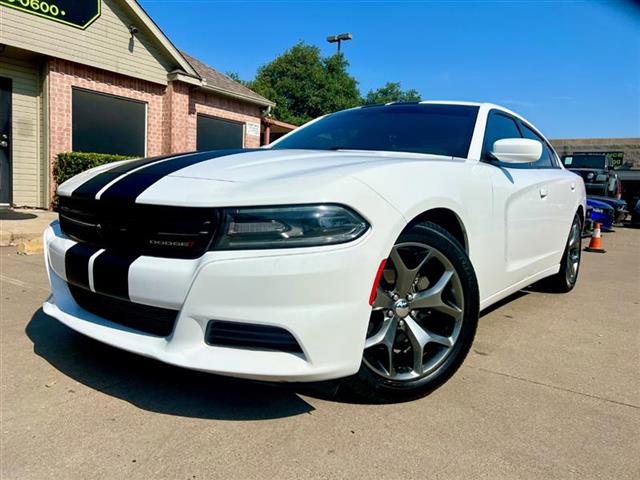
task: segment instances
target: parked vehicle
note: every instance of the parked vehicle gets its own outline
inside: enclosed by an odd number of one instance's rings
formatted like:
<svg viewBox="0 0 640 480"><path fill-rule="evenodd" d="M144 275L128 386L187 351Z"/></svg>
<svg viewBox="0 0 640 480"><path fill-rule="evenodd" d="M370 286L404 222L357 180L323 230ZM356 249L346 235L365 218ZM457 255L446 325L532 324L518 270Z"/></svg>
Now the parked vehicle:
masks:
<svg viewBox="0 0 640 480"><path fill-rule="evenodd" d="M599 201L603 202L614 208L614 225L621 225L626 218L629 213L627 208L627 204L624 200L611 197L600 196L596 196L588 195L588 198Z"/></svg>
<svg viewBox="0 0 640 480"><path fill-rule="evenodd" d="M582 233L582 237L589 237L593 234L594 223L592 215L593 213L593 207L587 203L585 218Z"/></svg>
<svg viewBox="0 0 640 480"><path fill-rule="evenodd" d="M312 381L341 378L340 391L379 403L421 397L447 380L461 364L472 343L480 310L543 278L551 289L566 293L574 287L579 273L582 225L586 208L584 184L578 176L564 169L548 141L524 117L492 104L426 102L354 108L323 117L281 138L268 149L201 152L130 161L91 169L58 187L60 219L45 232L46 261L53 294L44 304L44 311L75 330L106 343L178 366L233 376L274 381Z"/></svg>
<svg viewBox="0 0 640 480"><path fill-rule="evenodd" d="M633 209L640 199L640 169L632 169L627 166L615 171L622 183L622 190L621 199L625 200L630 209Z"/></svg>
<svg viewBox="0 0 640 480"><path fill-rule="evenodd" d="M636 203L631 215L631 224L634 225L640 225L640 201L639 199Z"/></svg>
<svg viewBox="0 0 640 480"><path fill-rule="evenodd" d="M579 175L584 179L587 195L600 195L614 197L620 193L621 185L616 173L608 156L604 154L575 154L563 156L563 162L566 168Z"/></svg>
<svg viewBox="0 0 640 480"><path fill-rule="evenodd" d="M587 207L591 207L591 218L594 223L597 222L601 224L601 230L607 232L612 232L615 216L615 209L608 204L604 202L587 197Z"/></svg>

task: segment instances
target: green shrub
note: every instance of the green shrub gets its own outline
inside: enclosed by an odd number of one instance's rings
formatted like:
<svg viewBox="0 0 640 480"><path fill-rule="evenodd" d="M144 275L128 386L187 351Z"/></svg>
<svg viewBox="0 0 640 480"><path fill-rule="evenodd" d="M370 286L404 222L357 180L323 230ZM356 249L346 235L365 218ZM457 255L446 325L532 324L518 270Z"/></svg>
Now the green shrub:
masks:
<svg viewBox="0 0 640 480"><path fill-rule="evenodd" d="M57 155L57 160L54 167L54 178L57 185L59 185L70 178L90 168L116 161L127 159L132 157L121 155L95 153L77 152L65 152Z"/></svg>

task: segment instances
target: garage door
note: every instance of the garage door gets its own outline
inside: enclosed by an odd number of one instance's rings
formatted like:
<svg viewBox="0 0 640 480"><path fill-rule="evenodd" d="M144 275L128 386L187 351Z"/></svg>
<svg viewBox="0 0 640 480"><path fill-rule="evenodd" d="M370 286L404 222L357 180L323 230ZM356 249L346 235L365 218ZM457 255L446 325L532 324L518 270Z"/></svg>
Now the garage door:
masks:
<svg viewBox="0 0 640 480"><path fill-rule="evenodd" d="M212 150L234 148L243 148L244 127L243 124L206 116L198 115L197 120L197 150Z"/></svg>

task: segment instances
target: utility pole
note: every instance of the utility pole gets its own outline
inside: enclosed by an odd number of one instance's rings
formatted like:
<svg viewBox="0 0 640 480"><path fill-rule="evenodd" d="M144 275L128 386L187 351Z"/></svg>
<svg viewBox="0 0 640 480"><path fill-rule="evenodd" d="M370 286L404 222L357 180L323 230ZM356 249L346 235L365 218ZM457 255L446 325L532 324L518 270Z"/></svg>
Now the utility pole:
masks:
<svg viewBox="0 0 640 480"><path fill-rule="evenodd" d="M353 38L351 33L341 33L343 34L329 36L326 38L327 42L332 43L337 43L337 52L341 52L341 42L344 41L352 40L352 37Z"/></svg>

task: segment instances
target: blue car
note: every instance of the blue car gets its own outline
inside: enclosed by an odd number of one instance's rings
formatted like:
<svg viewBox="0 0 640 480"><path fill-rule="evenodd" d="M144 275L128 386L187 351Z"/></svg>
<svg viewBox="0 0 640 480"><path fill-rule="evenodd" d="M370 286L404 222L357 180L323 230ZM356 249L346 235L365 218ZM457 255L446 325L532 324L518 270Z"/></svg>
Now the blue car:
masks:
<svg viewBox="0 0 640 480"><path fill-rule="evenodd" d="M615 209L606 203L598 200L587 198L587 205L591 210L591 219L593 223L597 222L601 224L601 230L607 232L613 231L613 224L615 216Z"/></svg>
<svg viewBox="0 0 640 480"><path fill-rule="evenodd" d="M614 225L620 226L626 218L628 214L627 206L627 202L624 200L612 197L598 196L589 196L588 198L598 201L603 202L614 208Z"/></svg>

